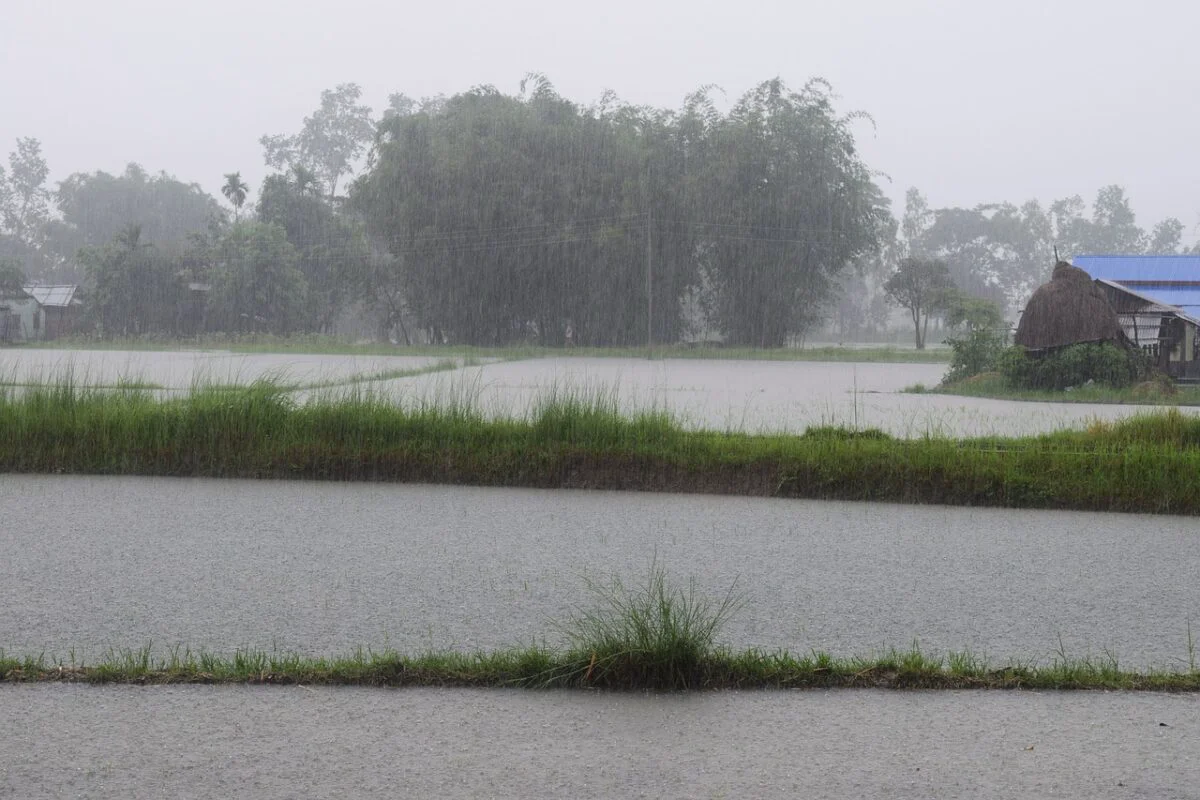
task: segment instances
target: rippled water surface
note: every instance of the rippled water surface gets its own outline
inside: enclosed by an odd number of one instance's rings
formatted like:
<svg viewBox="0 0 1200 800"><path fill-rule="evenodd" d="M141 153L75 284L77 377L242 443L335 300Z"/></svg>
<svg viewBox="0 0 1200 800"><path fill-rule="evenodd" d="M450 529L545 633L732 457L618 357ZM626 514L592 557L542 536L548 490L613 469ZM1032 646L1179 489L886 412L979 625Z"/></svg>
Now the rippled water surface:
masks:
<svg viewBox="0 0 1200 800"><path fill-rule="evenodd" d="M679 581L694 578L700 590L717 596L736 582L747 602L725 632L730 645L803 650L818 648L849 656L918 642L926 650L968 649L995 659L1116 655L1123 663L1179 666L1186 663L1188 626L1200 622L1195 580L1200 571L1200 525L1190 518L1069 512L1023 511L705 496L334 483L57 476L1 476L0 481L0 645L11 653L100 654L109 647L184 646L226 651L244 645L326 655L362 646L404 650L497 648L555 636L555 622L589 599L584 583L616 575L637 582L656 558Z"/></svg>
<svg viewBox="0 0 1200 800"><path fill-rule="evenodd" d="M267 375L290 383L326 385L319 393L298 392L297 400L327 395L350 382L401 404L415 402L472 403L488 414L524 416L543 398L555 392L611 392L625 410L667 409L690 427L754 432L801 431L815 424L881 428L897 436L1023 435L1083 426L1092 419L1115 419L1148 410L1143 406L1018 402L902 392L913 384L936 386L947 368L940 364L843 363L680 359L653 360L624 358L545 358L490 363L404 378L356 383L385 372L429 367L441 360L435 357L248 354L213 352L136 352L28 350L12 349L0 353L0 375L45 380L70 367L77 382L110 383L122 377L135 378L173 389L185 389L197 382L248 382Z"/></svg>
<svg viewBox="0 0 1200 800"><path fill-rule="evenodd" d="M1200 785L1200 707L1195 696L1087 693L762 692L664 696L569 692L390 690L223 687L98 687L0 686L0 797L38 798L387 797L502 798L976 798L1192 798Z"/></svg>

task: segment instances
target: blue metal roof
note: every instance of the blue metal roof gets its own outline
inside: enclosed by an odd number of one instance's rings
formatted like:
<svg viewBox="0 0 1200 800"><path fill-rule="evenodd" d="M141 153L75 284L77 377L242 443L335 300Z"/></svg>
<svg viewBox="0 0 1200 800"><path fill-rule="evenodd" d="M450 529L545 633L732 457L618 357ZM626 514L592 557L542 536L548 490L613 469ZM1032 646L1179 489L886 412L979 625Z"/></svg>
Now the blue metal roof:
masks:
<svg viewBox="0 0 1200 800"><path fill-rule="evenodd" d="M1200 284L1200 255L1148 256L1104 255L1085 255L1072 258L1074 265L1086 271L1094 279L1104 279L1136 286L1141 290L1153 282L1167 282L1194 281ZM1163 302L1175 305L1180 304L1164 299ZM1143 291L1157 298L1157 294Z"/></svg>
<svg viewBox="0 0 1200 800"><path fill-rule="evenodd" d="M1200 287L1155 286L1151 285L1139 285L1133 288L1139 293L1163 304L1179 307L1190 316L1200 319Z"/></svg>

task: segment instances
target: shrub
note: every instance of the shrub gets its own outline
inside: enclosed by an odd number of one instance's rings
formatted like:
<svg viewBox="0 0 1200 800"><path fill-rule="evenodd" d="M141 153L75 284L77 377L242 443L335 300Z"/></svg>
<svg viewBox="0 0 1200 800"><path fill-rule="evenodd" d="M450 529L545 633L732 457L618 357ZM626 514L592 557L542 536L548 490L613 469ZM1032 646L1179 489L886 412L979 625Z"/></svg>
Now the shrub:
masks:
<svg viewBox="0 0 1200 800"><path fill-rule="evenodd" d="M1130 352L1110 343L1083 343L1069 346L1037 356L1030 356L1019 346L1008 348L1001 353L996 363L997 368L1004 376L1007 383L1014 388L1052 390L1060 390L1092 382L1116 388L1128 387L1143 370L1140 354Z"/></svg>
<svg viewBox="0 0 1200 800"><path fill-rule="evenodd" d="M952 350L951 366L943 380L944 383L955 383L982 373L995 370L999 359L1004 350L1007 339L1007 333L983 328L977 328L969 331L964 339L946 339Z"/></svg>

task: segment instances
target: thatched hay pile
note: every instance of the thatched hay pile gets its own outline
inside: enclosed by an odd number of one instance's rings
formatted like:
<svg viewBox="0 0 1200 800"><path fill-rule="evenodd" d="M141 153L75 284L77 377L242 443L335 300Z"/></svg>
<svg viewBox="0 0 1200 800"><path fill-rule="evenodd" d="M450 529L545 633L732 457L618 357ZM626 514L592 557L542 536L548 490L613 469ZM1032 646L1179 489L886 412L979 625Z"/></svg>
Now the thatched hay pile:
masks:
<svg viewBox="0 0 1200 800"><path fill-rule="evenodd" d="M1054 268L1051 281L1038 288L1031 297L1021 317L1014 339L1015 343L1031 350L1038 350L1061 347L1077 343L1109 341L1118 344L1124 344L1126 339L1115 310L1104 293L1084 270L1061 261Z"/></svg>

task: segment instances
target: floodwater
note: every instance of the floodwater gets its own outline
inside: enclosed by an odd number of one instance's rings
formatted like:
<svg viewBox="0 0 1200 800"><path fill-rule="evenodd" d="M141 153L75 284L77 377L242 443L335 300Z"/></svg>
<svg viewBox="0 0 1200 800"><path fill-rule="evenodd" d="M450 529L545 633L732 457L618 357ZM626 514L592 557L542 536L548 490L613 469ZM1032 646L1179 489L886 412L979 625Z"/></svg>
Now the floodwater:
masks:
<svg viewBox="0 0 1200 800"><path fill-rule="evenodd" d="M1095 419L1110 420L1146 412L1149 407L1106 404L1036 403L902 392L914 384L936 387L947 369L943 364L913 364L702 360L696 359L659 360L592 358L550 358L494 364L383 382L375 386L400 398L472 397L486 411L501 415L521 415L536 405L536 400L556 391L603 390L615 392L623 409L667 409L689 427L750 432L800 432L815 425L842 425L856 428L875 427L901 437L945 436L1028 435L1080 427ZM1183 407L1185 414L1200 411Z"/></svg>
<svg viewBox="0 0 1200 800"><path fill-rule="evenodd" d="M678 583L693 579L701 593L718 597L735 585L747 602L724 632L728 645L861 655L918 643L927 653L966 649L1000 663L1012 658L1117 657L1124 666L1186 667L1190 624L1200 624L1195 578L1200 572L1200 527L1191 518L1046 511L1024 511L706 496L406 485L150 478L0 475L0 644L8 653L96 659L110 648L186 647L227 652L242 646L328 656L362 647L407 651L491 649L561 638L556 623L592 599L584 586L616 576L636 585L656 560Z"/></svg>
<svg viewBox="0 0 1200 800"><path fill-rule="evenodd" d="M263 378L273 378L282 382L303 384L353 380L358 377L392 371L426 368L443 360L435 357L235 353L227 351L182 351L178 352L27 349L15 348L0 351L0 376L5 380L30 381L50 381L69 375L76 385L110 385L122 380L150 383L170 389L186 390L196 385L247 383Z"/></svg>
<svg viewBox="0 0 1200 800"><path fill-rule="evenodd" d="M1021 402L902 392L914 384L935 387L947 369L943 364L916 364L670 359L663 360L569 357L496 362L390 380L374 380L356 385L401 404L416 402L471 403L492 416L525 416L544 398L554 393L612 393L624 410L666 409L690 427L751 432L800 432L813 425L872 426L903 437L1003 435L1027 435L1083 426L1095 419L1110 420L1148 411L1147 406ZM122 377L135 379L184 391L199 382L244 383L266 376L293 383L334 385L316 392L296 392L297 400L329 396L343 385L388 371L427 368L443 360L433 357L264 354L236 354L216 351L176 352L15 350L0 352L0 379L47 380L70 368L77 383L113 383Z"/></svg>
<svg viewBox="0 0 1200 800"><path fill-rule="evenodd" d="M835 691L654 695L560 692L332 689L265 687L109 687L16 685L0 691L0 798L39 798L382 797L507 798L955 798L1194 798L1200 785L1200 698L1159 694Z"/></svg>

